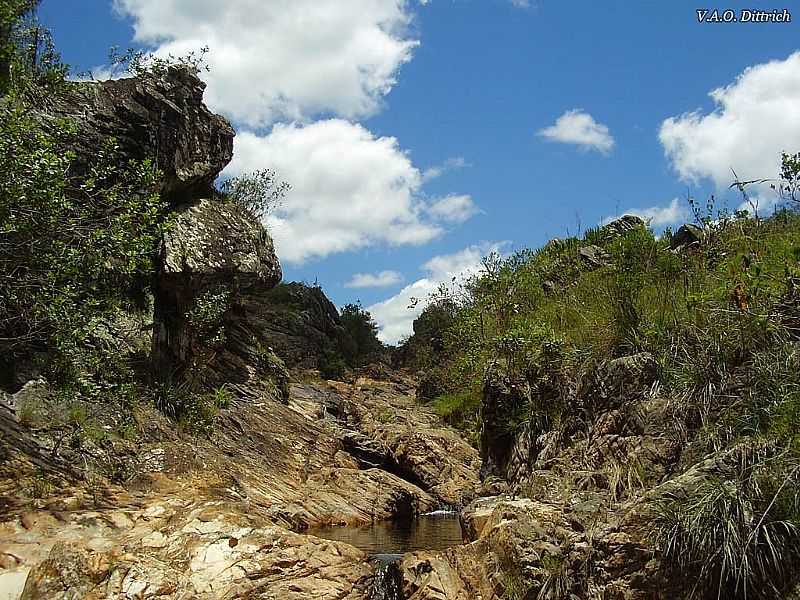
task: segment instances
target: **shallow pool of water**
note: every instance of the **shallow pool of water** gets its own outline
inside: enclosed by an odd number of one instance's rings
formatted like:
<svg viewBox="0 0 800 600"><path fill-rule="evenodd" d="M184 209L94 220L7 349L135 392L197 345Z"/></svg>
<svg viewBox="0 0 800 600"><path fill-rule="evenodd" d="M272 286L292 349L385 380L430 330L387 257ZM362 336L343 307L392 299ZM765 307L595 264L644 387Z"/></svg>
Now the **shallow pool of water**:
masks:
<svg viewBox="0 0 800 600"><path fill-rule="evenodd" d="M413 519L377 522L366 526L356 527L338 526L312 529L307 533L326 539L344 542L356 547L373 557L384 560L393 560L403 553L424 550L441 550L464 543L457 513L439 514L422 515Z"/></svg>

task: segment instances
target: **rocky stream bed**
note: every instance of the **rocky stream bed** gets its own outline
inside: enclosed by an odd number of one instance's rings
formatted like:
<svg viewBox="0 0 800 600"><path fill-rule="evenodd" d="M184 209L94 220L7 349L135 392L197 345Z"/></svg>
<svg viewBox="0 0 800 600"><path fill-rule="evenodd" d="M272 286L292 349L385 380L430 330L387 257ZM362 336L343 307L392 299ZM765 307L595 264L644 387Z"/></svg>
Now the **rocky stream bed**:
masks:
<svg viewBox="0 0 800 600"><path fill-rule="evenodd" d="M21 481L13 475L28 472L36 453L12 449L18 470L5 469L2 485L6 509L0 529L0 598L7 600L42 598L171 598L372 598L381 560L370 560L370 550L327 538L331 531L364 531L364 525L392 533L392 519L402 519L406 528L422 526L414 518L444 506L461 506L472 498L478 486L478 453L433 414L415 403L411 381L396 376L392 382L362 379L353 384L326 382L293 384L288 405L276 401L236 402L221 413L213 440L180 436L158 412L142 408L137 419L143 431L139 443L125 450L136 464L136 478L123 486L97 481L69 482L42 499L25 500L17 493ZM15 431L11 416L3 412L6 429ZM45 453L50 443L44 436L36 442ZM402 543L385 548L389 554L404 550Z"/></svg>

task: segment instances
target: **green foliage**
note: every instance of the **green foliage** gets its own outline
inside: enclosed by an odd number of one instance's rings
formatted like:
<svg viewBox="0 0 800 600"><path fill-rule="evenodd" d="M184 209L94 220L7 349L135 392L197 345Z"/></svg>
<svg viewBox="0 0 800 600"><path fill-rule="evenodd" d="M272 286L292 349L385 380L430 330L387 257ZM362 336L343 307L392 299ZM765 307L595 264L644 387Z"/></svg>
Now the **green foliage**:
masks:
<svg viewBox="0 0 800 600"><path fill-rule="evenodd" d="M343 348L343 359L352 367L362 366L379 357L384 348L377 336L379 328L369 312L362 307L360 303L345 305L341 312L341 322L353 346Z"/></svg>
<svg viewBox="0 0 800 600"><path fill-rule="evenodd" d="M159 56L146 51L130 48L123 52L116 46L109 51L108 61L111 71L111 77L125 74L135 77L146 75L162 76L169 70L175 68L187 69L193 73L198 74L203 71L209 72L209 67L206 62L206 57L209 51L208 46L204 46L197 50L193 50L183 55L174 55L170 53L166 56Z"/></svg>
<svg viewBox="0 0 800 600"><path fill-rule="evenodd" d="M794 568L800 556L800 520L798 488L798 463L785 455L774 456L761 450L744 449L734 477L724 479L710 478L692 489L688 497L669 498L658 504L651 530L663 554L663 564L693 584L691 598L781 598L782 588L794 578Z"/></svg>
<svg viewBox="0 0 800 600"><path fill-rule="evenodd" d="M41 416L42 408L43 408L40 403L32 399L26 399L17 406L16 411L17 420L22 427L28 428L32 428L36 427Z"/></svg>
<svg viewBox="0 0 800 600"><path fill-rule="evenodd" d="M478 415L481 403L480 392L475 390L464 390L456 392L443 394L436 398L433 404L434 411L449 424L462 430L473 433L470 440L474 445L478 442L475 434L479 429L479 422Z"/></svg>
<svg viewBox="0 0 800 600"><path fill-rule="evenodd" d="M46 131L19 109L0 110L0 170L5 174L0 183L0 355L7 359L33 352L44 352L53 357L52 364L62 363L60 370L91 344L104 319L121 309L136 308L128 291L142 286L152 272L156 245L164 225L164 206L155 190L158 175L150 162L121 162L113 140L99 149L87 175L79 180L69 174L73 156L67 149L73 131L65 122Z"/></svg>
<svg viewBox="0 0 800 600"><path fill-rule="evenodd" d="M347 364L344 359L338 351L331 347L326 347L323 351L318 361L318 369L322 378L328 380L343 380L347 371Z"/></svg>
<svg viewBox="0 0 800 600"><path fill-rule="evenodd" d="M790 200L793 202L800 202L800 152L794 154L782 153L782 159L779 186L779 193L781 198L785 200Z"/></svg>
<svg viewBox="0 0 800 600"><path fill-rule="evenodd" d="M292 186L286 182L278 180L275 171L268 169L262 169L252 173L226 179L218 186L218 193L222 200L230 203L240 208L246 214L260 221L278 207Z"/></svg>
<svg viewBox="0 0 800 600"><path fill-rule="evenodd" d="M180 428L187 433L209 437L214 431L215 418L220 410L229 408L232 400L231 392L225 387L219 387L207 392L197 392L192 390L190 384L159 384L152 389L154 404L163 413L177 421Z"/></svg>
<svg viewBox="0 0 800 600"><path fill-rule="evenodd" d="M225 334L223 324L223 317L230 306L231 296L229 289L220 287L205 291L195 298L189 311L184 315L193 344L201 343L206 346L212 346L223 341Z"/></svg>
<svg viewBox="0 0 800 600"><path fill-rule="evenodd" d="M793 445L800 425L797 406L797 341L800 337L800 214L785 209L766 219L746 219L728 213L723 202L711 197L703 206L690 199L697 220L705 229L702 243L688 251L670 251L669 236L658 238L642 227L614 238L601 228L586 231L584 239L553 240L537 251L525 250L507 258L486 257L477 276L439 290L418 322L418 328L401 349L405 362L423 370L420 399L426 401L441 395L444 407L462 394L478 388L488 368L500 368L509 378L526 380L532 389L527 423L536 432L550 431L589 417L564 410L574 398L583 373L605 360L640 352L652 353L659 365L661 393L675 400L676 425L688 436L698 435L709 444L708 450L718 450L744 436L777 436ZM783 185L798 178L794 155L785 155L782 175ZM607 259L599 263L586 261L579 251L589 244L598 246ZM638 487L635 470L616 477L621 496L625 487ZM472 417L459 420L466 427L478 422L476 405Z"/></svg>
<svg viewBox="0 0 800 600"><path fill-rule="evenodd" d="M285 364L281 358L277 356L271 348L263 346L259 341L254 340L255 356L254 356L256 365L271 382L274 386L274 392L283 402L288 402L290 393L289 380L289 374Z"/></svg>
<svg viewBox="0 0 800 600"><path fill-rule="evenodd" d="M0 96L8 96L14 99L33 96L41 96L64 82L67 70L55 49L50 31L39 24L36 18L36 10L41 0L1 0L0 5Z"/></svg>

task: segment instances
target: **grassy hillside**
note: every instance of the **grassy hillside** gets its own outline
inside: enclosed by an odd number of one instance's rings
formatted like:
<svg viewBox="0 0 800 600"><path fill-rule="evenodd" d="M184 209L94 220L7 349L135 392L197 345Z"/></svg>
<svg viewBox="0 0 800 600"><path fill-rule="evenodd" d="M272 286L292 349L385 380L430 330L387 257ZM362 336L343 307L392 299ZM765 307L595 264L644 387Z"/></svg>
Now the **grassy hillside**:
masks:
<svg viewBox="0 0 800 600"><path fill-rule="evenodd" d="M645 226L598 228L579 238L551 241L539 250L485 259L481 273L463 284L441 291L415 324L415 334L404 344L404 355L423 372L418 398L433 405L446 419L485 445L500 439L556 440L562 459L580 444L593 444L601 418L609 413L600 403L613 359L643 356L657 366L652 389L642 390L638 396L651 402L618 400L627 422L644 421L654 405L667 416L658 436L675 442L680 455L666 471L654 475L623 456L588 477L615 502L631 500L649 503L648 535L670 580L696 582L687 597L774 597L792 583L800 555L800 223L800 216L792 203L765 219L723 214L699 220L698 226L657 237ZM682 477L710 459L715 465L709 478L655 501L646 494L661 482ZM486 415L490 381L504 380L511 410ZM798 169L788 174L796 184Z"/></svg>

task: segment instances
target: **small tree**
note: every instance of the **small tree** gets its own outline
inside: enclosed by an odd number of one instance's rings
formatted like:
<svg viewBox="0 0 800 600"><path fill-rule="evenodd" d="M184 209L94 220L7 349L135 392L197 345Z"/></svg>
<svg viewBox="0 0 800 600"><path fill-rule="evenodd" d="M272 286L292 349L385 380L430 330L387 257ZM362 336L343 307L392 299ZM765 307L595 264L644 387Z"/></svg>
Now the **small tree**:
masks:
<svg viewBox="0 0 800 600"><path fill-rule="evenodd" d="M257 219L261 220L278 207L286 194L291 188L290 184L277 178L276 172L270 169L263 169L250 173L224 180L218 187L218 194L223 201L230 202L239 207L247 214Z"/></svg>
<svg viewBox="0 0 800 600"><path fill-rule="evenodd" d="M794 202L800 202L800 152L794 154L782 153L781 175L779 185L780 186L779 193L781 199Z"/></svg>
<svg viewBox="0 0 800 600"><path fill-rule="evenodd" d="M41 26L36 17L36 11L41 0L1 0L0 5L0 96L25 94L39 86L49 86L58 84L64 81L67 70L55 49L52 37L48 29Z"/></svg>
<svg viewBox="0 0 800 600"><path fill-rule="evenodd" d="M341 323L354 343L352 349L348 348L345 352L345 360L352 366L362 366L372 359L376 359L383 349L383 345L377 337L378 326L369 312L362 307L360 303L344 305L341 315Z"/></svg>

